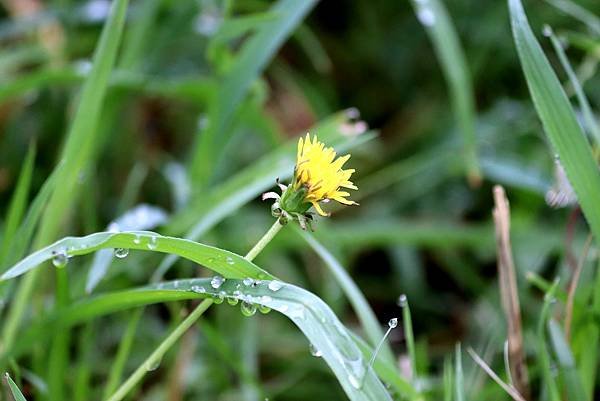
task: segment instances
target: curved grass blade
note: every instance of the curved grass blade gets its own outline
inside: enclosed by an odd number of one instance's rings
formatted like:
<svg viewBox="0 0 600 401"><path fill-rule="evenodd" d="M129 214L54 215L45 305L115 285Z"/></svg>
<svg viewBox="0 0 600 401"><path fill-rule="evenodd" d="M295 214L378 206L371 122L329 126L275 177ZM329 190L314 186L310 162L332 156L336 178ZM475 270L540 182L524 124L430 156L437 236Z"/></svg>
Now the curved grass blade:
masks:
<svg viewBox="0 0 600 401"><path fill-rule="evenodd" d="M0 280L11 279L35 268L45 261L49 261L56 257L63 258L87 254L101 249L114 248L133 249L166 253L171 253L200 264L227 278L239 278L250 277L258 279L266 279L273 278L272 275L245 259L241 256L231 252L185 239L164 236L151 232L141 231L115 233L107 232L101 232L82 237L66 237L28 256L16 264L1 276Z"/></svg>
<svg viewBox="0 0 600 401"><path fill-rule="evenodd" d="M333 371L351 401L383 401L392 400L372 369L367 370L366 360L349 333L328 306L317 296L299 287L277 281L260 281L227 279L216 289L209 279L190 279L162 283L133 290L123 291L102 295L75 303L58 313L47 318L45 322L32 325L22 334L22 341L11 350L12 357L42 338L39 334L53 327L64 327L83 322L102 315L137 306L170 301L211 297L218 302L226 298L233 298L248 305L252 308L261 305L284 314L296 324L312 344L323 354L323 358ZM0 355L0 361L4 360L9 354Z"/></svg>
<svg viewBox="0 0 600 401"><path fill-rule="evenodd" d="M26 401L26 399L16 384L11 378L8 373L5 373L5 379L7 383L11 393L15 401Z"/></svg>
<svg viewBox="0 0 600 401"><path fill-rule="evenodd" d="M108 225L108 231L132 231L151 230L165 223L168 219L168 215L163 209L153 206L145 204L140 204L126 212L121 216ZM90 269L88 275L85 288L87 293L93 292L93 290L107 273L109 266L113 259L114 254L112 250L108 249L103 249L96 253Z"/></svg>
<svg viewBox="0 0 600 401"><path fill-rule="evenodd" d="M365 332L372 346L377 345L382 338L384 334L378 321L366 298L352 279L346 270L334 256L312 235L297 228L296 233L303 238L325 263L336 280L342 289L353 308L360 321L361 325ZM392 351L388 343L386 341L380 350L380 354L386 362L393 364L394 358Z"/></svg>
<svg viewBox="0 0 600 401"><path fill-rule="evenodd" d="M475 120L476 114L474 96L470 75L464 52L457 34L446 8L441 0L412 0L418 19L424 26L431 40L447 81L451 95L453 108L456 120L462 134L465 158L464 159L467 176L472 185L477 185L481 180L481 174L477 158L477 148L475 126Z"/></svg>
<svg viewBox="0 0 600 401"><path fill-rule="evenodd" d="M596 238L600 238L600 209L597 205L600 201L600 173L593 157L591 149L582 130L577 121L575 114L561 85L544 54L530 27L520 0L508 0L514 38L525 76L533 101L546 133L566 172L567 176L577 195L579 202L593 234Z"/></svg>

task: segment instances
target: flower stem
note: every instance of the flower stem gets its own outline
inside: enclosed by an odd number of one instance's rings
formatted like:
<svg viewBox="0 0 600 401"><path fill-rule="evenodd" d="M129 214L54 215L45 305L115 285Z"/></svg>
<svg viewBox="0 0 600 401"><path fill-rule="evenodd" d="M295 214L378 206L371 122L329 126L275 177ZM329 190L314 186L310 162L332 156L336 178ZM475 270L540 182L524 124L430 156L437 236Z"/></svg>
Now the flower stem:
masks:
<svg viewBox="0 0 600 401"><path fill-rule="evenodd" d="M198 305L163 341L141 365L136 370L119 388L107 401L121 401L128 393L142 378L146 373L159 363L164 355L174 344L197 320L214 302L212 299L206 299Z"/></svg>
<svg viewBox="0 0 600 401"><path fill-rule="evenodd" d="M120 401L137 385L147 372L159 363L164 355L179 339L202 315L214 302L212 299L205 299L170 333L152 353L116 391L107 401ZM278 218L273 225L248 253L245 258L251 262L266 246L283 227Z"/></svg>
<svg viewBox="0 0 600 401"><path fill-rule="evenodd" d="M252 261L266 246L283 227L283 226L278 218L271 227L255 245L247 254L244 258L248 260L248 261Z"/></svg>

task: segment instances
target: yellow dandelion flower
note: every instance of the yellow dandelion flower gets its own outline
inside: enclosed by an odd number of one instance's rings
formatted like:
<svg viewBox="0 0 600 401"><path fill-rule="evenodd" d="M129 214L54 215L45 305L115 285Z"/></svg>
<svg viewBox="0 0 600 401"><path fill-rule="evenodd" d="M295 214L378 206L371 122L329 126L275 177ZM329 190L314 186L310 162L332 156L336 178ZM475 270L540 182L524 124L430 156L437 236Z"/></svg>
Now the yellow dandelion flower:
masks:
<svg viewBox="0 0 600 401"><path fill-rule="evenodd" d="M342 189L359 189L349 180L355 169L341 169L351 155L346 155L336 159L336 153L331 147L327 147L314 136L312 140L308 133L305 138L300 138L298 144L297 158L292 185L286 186L276 181L282 192L281 196L274 192L263 193L262 200L271 199L275 200L271 208L274 216L280 219L281 224L285 224L291 220L297 220L303 229L311 228L312 214L307 211L312 207L322 216L328 216L328 213L324 212L319 203L334 200L345 205L357 205L357 203L348 199L350 194Z"/></svg>
<svg viewBox="0 0 600 401"><path fill-rule="evenodd" d="M303 188L307 189L303 201L310 203L320 215L327 216L318 203L333 200L346 205L356 205L357 203L347 199L351 194L339 189L344 188L356 190L358 188L349 180L355 169L341 169L350 157L349 154L336 159L336 153L333 148L327 147L314 136L312 140L308 133L303 141L301 137L298 143L297 159L292 187L296 190Z"/></svg>

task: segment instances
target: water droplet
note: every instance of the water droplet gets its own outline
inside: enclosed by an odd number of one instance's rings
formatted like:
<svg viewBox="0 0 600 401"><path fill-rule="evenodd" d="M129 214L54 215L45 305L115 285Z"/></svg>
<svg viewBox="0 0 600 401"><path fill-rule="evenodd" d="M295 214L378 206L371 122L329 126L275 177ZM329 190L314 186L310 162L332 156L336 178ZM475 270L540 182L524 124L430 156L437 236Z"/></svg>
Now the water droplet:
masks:
<svg viewBox="0 0 600 401"><path fill-rule="evenodd" d="M158 241L156 236L151 236L149 241L147 245L148 249L153 250L157 249Z"/></svg>
<svg viewBox="0 0 600 401"><path fill-rule="evenodd" d="M542 32L545 37L548 37L552 36L553 31L550 25L546 24L544 24Z"/></svg>
<svg viewBox="0 0 600 401"><path fill-rule="evenodd" d="M58 268L62 268L66 266L68 262L68 256L65 250L60 250L58 251L53 251L53 255L52 262L54 266Z"/></svg>
<svg viewBox="0 0 600 401"><path fill-rule="evenodd" d="M393 318L389 320L388 323L389 328L393 329L397 327L398 323L398 319L397 318Z"/></svg>
<svg viewBox="0 0 600 401"><path fill-rule="evenodd" d="M160 359L153 361L149 361L145 366L147 371L152 371L156 370L160 366L161 360L162 359Z"/></svg>
<svg viewBox="0 0 600 401"><path fill-rule="evenodd" d="M321 351L315 347L312 343L310 343L309 348L311 355L315 357L320 357L323 355L322 351Z"/></svg>
<svg viewBox="0 0 600 401"><path fill-rule="evenodd" d="M211 257L209 257L206 262L206 263L210 265L214 264L215 260L215 258Z"/></svg>
<svg viewBox="0 0 600 401"><path fill-rule="evenodd" d="M280 290L283 286L283 283L279 282L281 281L274 280L269 282L268 287L271 291L275 292Z"/></svg>
<svg viewBox="0 0 600 401"><path fill-rule="evenodd" d="M286 313L288 310L289 309L288 306L284 304L285 305L281 305L275 309L281 313Z"/></svg>
<svg viewBox="0 0 600 401"><path fill-rule="evenodd" d="M256 312L257 308L255 304L246 301L242 301L240 308L242 314L247 317L253 316Z"/></svg>
<svg viewBox="0 0 600 401"><path fill-rule="evenodd" d="M428 7L421 7L417 12L417 17L422 24L426 26L432 26L434 25L436 21L436 17L433 11Z"/></svg>
<svg viewBox="0 0 600 401"><path fill-rule="evenodd" d="M195 293L202 294L206 292L205 288L201 286L192 286L190 289L191 291Z"/></svg>
<svg viewBox="0 0 600 401"><path fill-rule="evenodd" d="M230 265L233 265L234 263L234 259L231 257L227 257L226 259L226 263Z"/></svg>
<svg viewBox="0 0 600 401"><path fill-rule="evenodd" d="M249 277L248 277L243 279L243 284L246 286L251 286L254 284L255 280Z"/></svg>
<svg viewBox="0 0 600 401"><path fill-rule="evenodd" d="M213 295L213 300L215 304L221 304L224 302L225 298L225 292L222 291L215 295Z"/></svg>
<svg viewBox="0 0 600 401"><path fill-rule="evenodd" d="M225 282L225 278L224 278L221 276L217 275L212 278L210 283L212 288L216 289L220 288L223 283Z"/></svg>
<svg viewBox="0 0 600 401"><path fill-rule="evenodd" d="M127 257L129 253L129 249L125 248L115 248L114 251L114 256L121 259Z"/></svg>
<svg viewBox="0 0 600 401"><path fill-rule="evenodd" d="M234 297L227 297L227 300L228 304L234 306L238 304L239 300L238 298Z"/></svg>
<svg viewBox="0 0 600 401"><path fill-rule="evenodd" d="M141 241L140 235L136 234L133 240L133 243L137 245L138 245L142 242Z"/></svg>
<svg viewBox="0 0 600 401"><path fill-rule="evenodd" d="M258 306L258 310L263 314L268 314L271 310L271 308L267 306L260 304Z"/></svg>
<svg viewBox="0 0 600 401"><path fill-rule="evenodd" d="M407 304L407 296L405 294L401 294L398 299L397 304L401 307L405 307Z"/></svg>
<svg viewBox="0 0 600 401"><path fill-rule="evenodd" d="M260 302L264 304L270 303L274 300L270 297L271 296L265 295L260 298Z"/></svg>

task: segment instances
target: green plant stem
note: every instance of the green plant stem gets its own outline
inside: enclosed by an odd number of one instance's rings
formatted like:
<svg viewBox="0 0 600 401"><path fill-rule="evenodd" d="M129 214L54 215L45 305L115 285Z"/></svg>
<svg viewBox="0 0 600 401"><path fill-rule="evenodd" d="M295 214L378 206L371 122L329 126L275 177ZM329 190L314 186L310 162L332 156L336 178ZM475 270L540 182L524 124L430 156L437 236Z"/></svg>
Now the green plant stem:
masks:
<svg viewBox="0 0 600 401"><path fill-rule="evenodd" d="M283 226L278 218L271 227L264 235L256 244L246 255L247 256L243 257L249 261L252 261L265 247L283 227Z"/></svg>
<svg viewBox="0 0 600 401"><path fill-rule="evenodd" d="M142 378L146 373L159 363L164 355L174 344L197 320L214 302L212 299L205 299L179 324L138 368L134 372L107 401L121 401L129 392Z"/></svg>
<svg viewBox="0 0 600 401"><path fill-rule="evenodd" d="M159 363L164 355L179 339L203 314L214 302L212 299L205 299L187 316L185 320L178 325L163 341L152 353L115 392L107 401L120 401L136 386L146 373ZM273 225L247 254L244 258L251 262L257 256L283 227L278 218Z"/></svg>

